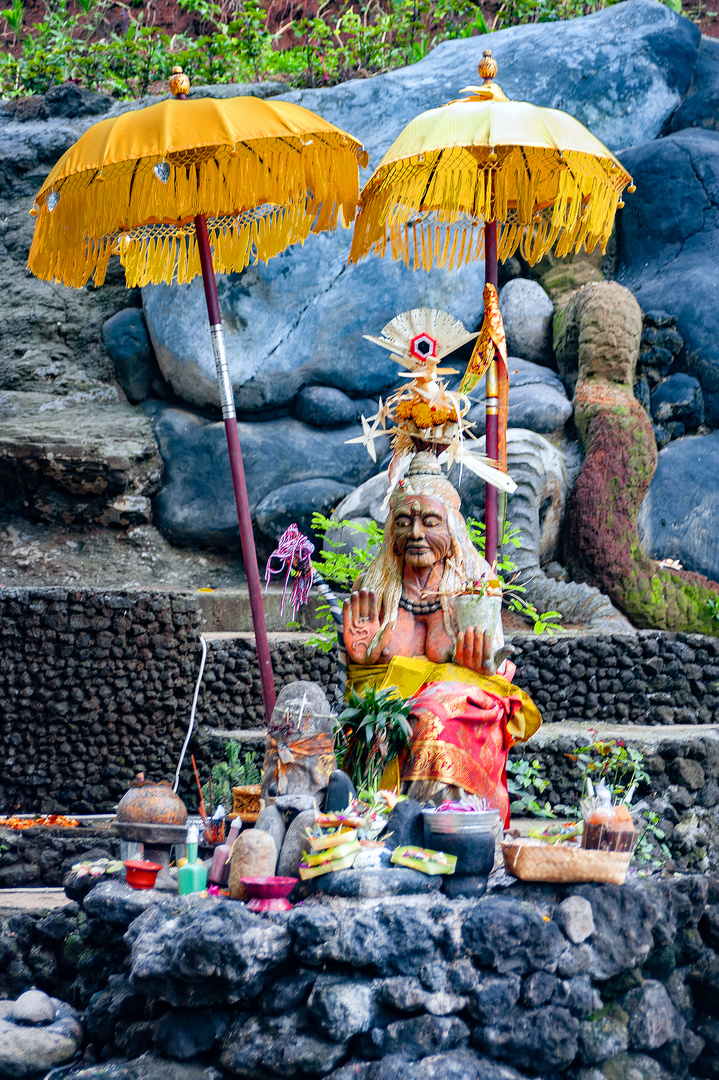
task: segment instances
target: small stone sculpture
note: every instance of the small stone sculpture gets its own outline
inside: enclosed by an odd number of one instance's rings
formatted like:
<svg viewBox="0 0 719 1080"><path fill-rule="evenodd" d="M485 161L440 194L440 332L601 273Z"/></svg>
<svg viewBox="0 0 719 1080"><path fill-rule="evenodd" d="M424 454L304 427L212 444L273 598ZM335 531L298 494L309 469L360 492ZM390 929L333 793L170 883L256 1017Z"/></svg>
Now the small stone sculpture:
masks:
<svg viewBox="0 0 719 1080"><path fill-rule="evenodd" d="M321 687L310 682L298 681L285 686L279 694L268 729L262 786L262 797L266 803L278 796L306 794L316 797L319 805L328 784L330 775L337 767L333 743L333 723L329 702Z"/></svg>

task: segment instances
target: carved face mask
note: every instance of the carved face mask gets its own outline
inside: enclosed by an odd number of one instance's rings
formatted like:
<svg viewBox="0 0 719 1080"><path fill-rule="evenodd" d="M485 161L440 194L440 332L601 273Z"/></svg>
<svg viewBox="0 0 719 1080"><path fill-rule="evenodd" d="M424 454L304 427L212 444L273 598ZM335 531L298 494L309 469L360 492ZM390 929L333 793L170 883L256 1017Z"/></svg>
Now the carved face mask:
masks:
<svg viewBox="0 0 719 1080"><path fill-rule="evenodd" d="M394 553L402 558L405 563L414 568L427 568L444 559L451 549L451 538L448 525L446 508L440 500L429 496L408 494L405 498L398 501L393 510Z"/></svg>

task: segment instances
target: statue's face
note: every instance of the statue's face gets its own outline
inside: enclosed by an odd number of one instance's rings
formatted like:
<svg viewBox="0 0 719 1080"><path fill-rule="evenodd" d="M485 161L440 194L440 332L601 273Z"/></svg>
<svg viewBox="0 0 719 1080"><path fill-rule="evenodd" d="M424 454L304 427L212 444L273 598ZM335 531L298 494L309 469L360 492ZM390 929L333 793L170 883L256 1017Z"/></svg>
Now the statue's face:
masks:
<svg viewBox="0 0 719 1080"><path fill-rule="evenodd" d="M451 539L448 526L446 506L439 500L428 496L408 495L396 504L393 512L394 544L394 552L410 566L416 568L424 568L429 567L442 560L451 550Z"/></svg>

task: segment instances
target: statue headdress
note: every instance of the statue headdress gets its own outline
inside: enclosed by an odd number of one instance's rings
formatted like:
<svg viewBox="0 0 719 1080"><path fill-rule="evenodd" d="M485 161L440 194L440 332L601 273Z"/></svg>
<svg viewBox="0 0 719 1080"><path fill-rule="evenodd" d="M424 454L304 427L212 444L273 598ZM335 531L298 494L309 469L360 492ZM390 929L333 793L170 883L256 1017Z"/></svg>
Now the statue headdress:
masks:
<svg viewBox="0 0 719 1080"><path fill-rule="evenodd" d="M449 466L456 462L503 491L510 493L517 487L498 463L477 452L477 438L472 432L474 424L466 419L472 403L464 392L450 390L442 376L460 374L455 368L439 366L441 359L478 335L467 331L461 322L445 312L422 307L398 315L384 327L380 337L365 335L367 339L391 351L393 359L405 369L402 374L409 382L384 401L380 399L378 412L368 418L362 417L363 435L348 442L363 442L375 461L374 440L388 430L392 433L393 456L389 471L390 483L388 495L392 492L414 453L429 450ZM387 424L393 421L395 426L388 429Z"/></svg>

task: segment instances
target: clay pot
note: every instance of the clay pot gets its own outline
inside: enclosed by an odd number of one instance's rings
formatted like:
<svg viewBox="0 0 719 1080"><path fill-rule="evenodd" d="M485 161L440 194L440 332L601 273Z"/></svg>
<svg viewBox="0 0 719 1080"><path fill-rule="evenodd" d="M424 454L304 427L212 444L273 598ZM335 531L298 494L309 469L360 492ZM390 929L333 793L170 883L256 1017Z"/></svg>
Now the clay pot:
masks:
<svg viewBox="0 0 719 1080"><path fill-rule="evenodd" d="M119 803L116 818L117 822L137 822L181 826L185 825L188 816L186 807L178 795L173 791L170 783L166 781L156 782L137 778L132 784Z"/></svg>

